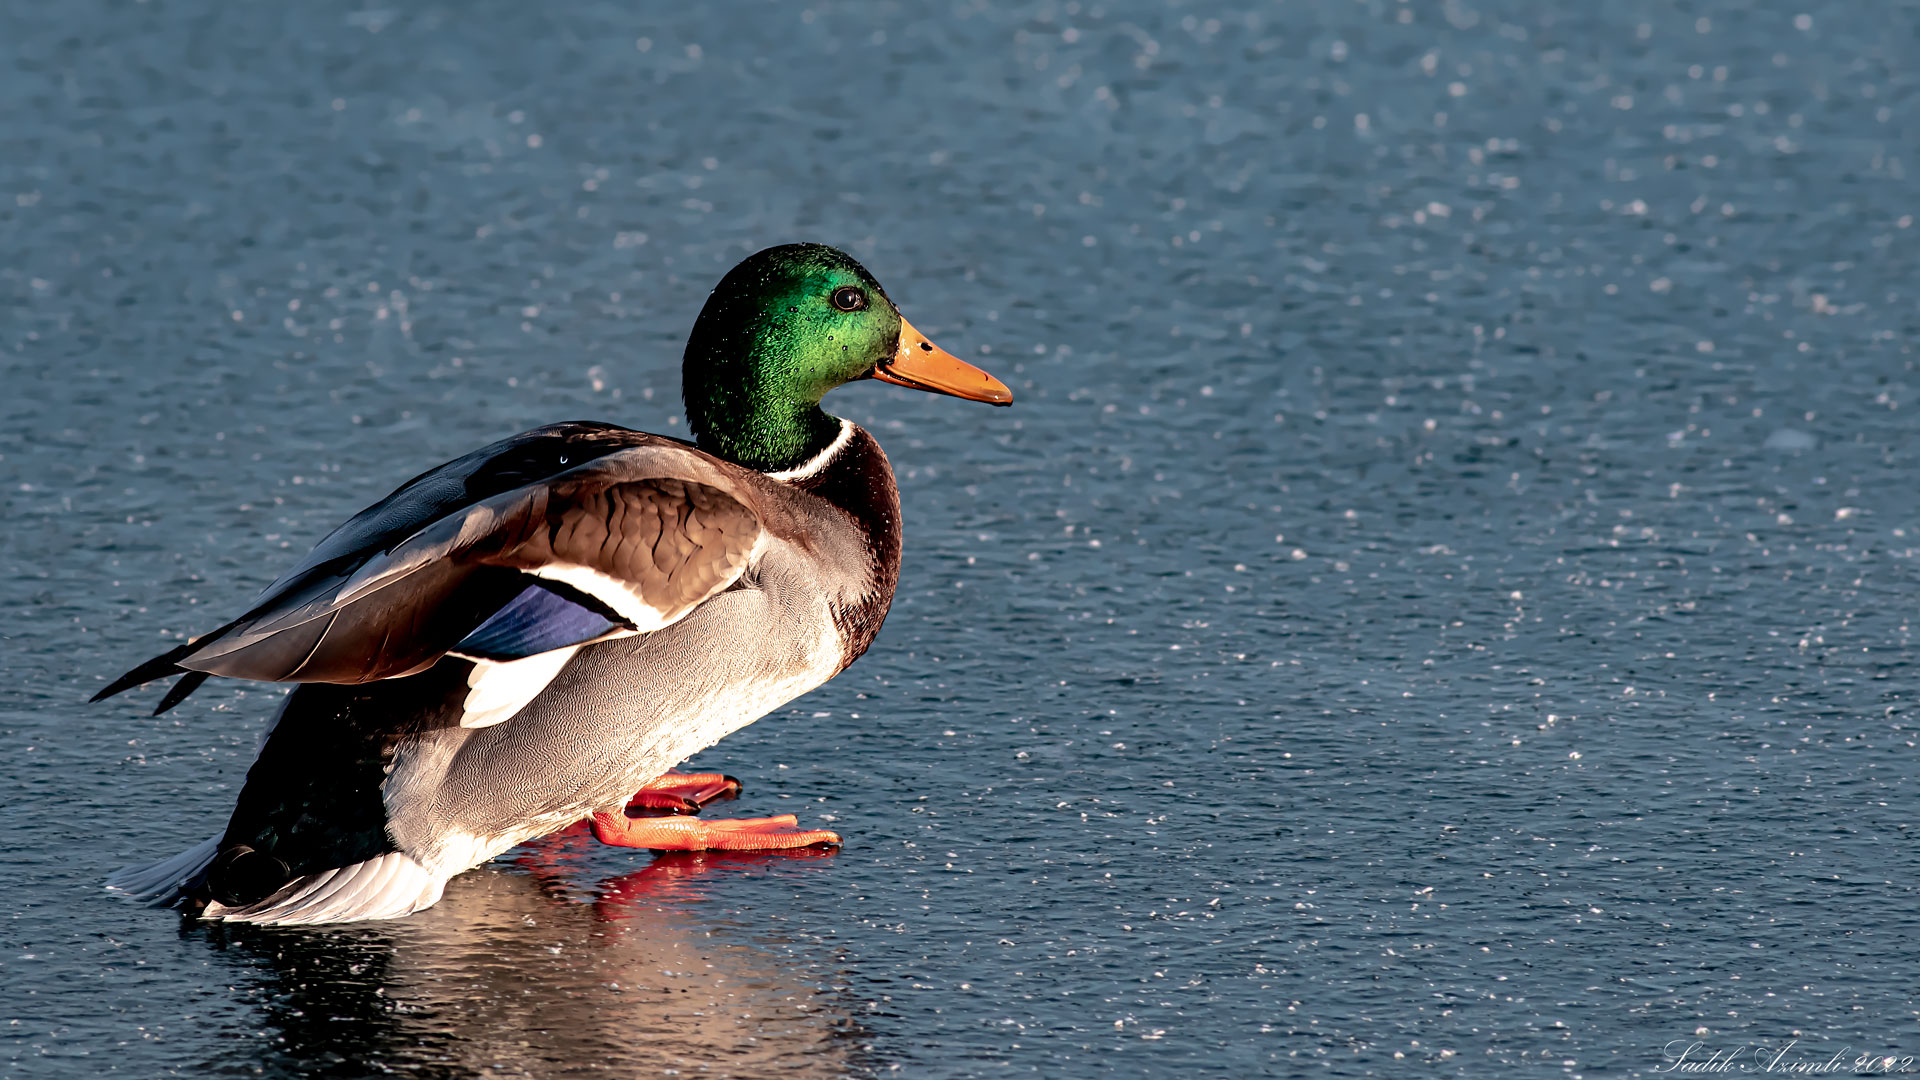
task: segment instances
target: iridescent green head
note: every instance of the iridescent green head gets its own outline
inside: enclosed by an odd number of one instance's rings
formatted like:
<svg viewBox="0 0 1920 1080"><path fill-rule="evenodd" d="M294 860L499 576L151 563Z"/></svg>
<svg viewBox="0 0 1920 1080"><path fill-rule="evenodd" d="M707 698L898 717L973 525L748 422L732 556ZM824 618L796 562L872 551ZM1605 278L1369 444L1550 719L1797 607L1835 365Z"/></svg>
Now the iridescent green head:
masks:
<svg viewBox="0 0 1920 1080"><path fill-rule="evenodd" d="M825 393L854 380L875 377L918 388L1002 404L1011 403L1011 393L995 379L937 349L905 321L875 279L849 255L821 244L793 244L763 250L740 263L716 285L691 333L683 362L683 392L692 429L701 448L760 471L776 471L800 464L830 444L839 432L839 421L818 408Z"/></svg>

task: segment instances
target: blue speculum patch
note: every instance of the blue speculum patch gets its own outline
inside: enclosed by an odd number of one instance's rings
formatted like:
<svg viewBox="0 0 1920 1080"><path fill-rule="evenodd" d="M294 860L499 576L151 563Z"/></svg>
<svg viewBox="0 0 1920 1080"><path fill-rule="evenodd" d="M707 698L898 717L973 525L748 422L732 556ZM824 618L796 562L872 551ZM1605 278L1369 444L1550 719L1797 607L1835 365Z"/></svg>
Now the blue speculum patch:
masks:
<svg viewBox="0 0 1920 1080"><path fill-rule="evenodd" d="M619 624L540 585L530 585L460 642L453 651L490 660L514 660L593 640L617 628Z"/></svg>

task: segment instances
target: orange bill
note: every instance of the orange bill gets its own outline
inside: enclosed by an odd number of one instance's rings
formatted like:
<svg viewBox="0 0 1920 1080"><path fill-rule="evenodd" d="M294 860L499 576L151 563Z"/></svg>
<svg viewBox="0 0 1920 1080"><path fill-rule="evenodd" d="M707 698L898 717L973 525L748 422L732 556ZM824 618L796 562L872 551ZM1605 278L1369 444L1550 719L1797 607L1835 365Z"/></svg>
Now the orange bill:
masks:
<svg viewBox="0 0 1920 1080"><path fill-rule="evenodd" d="M902 317L899 343L894 355L876 368L873 377L896 385L1004 406L1012 403L1013 395L1007 386L986 372L941 350Z"/></svg>

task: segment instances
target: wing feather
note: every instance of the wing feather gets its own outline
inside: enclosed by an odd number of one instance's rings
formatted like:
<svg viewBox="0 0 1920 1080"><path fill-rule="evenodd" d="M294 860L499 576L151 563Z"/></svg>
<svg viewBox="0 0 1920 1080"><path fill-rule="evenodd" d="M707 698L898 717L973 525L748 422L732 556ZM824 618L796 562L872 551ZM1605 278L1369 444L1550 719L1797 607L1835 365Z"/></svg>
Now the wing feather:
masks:
<svg viewBox="0 0 1920 1080"><path fill-rule="evenodd" d="M239 620L130 673L109 687L113 691L174 672L276 681L356 683L411 674L431 665L525 590L531 577L556 580L587 595L639 632L667 626L740 577L769 517L781 518L786 510L762 488L780 490L757 475L670 440L627 432L640 442L568 466L560 454L551 473L445 511L408 504L406 493L415 488L423 499L445 499L449 486L428 473L341 528ZM383 519L391 526L354 525L364 519Z"/></svg>

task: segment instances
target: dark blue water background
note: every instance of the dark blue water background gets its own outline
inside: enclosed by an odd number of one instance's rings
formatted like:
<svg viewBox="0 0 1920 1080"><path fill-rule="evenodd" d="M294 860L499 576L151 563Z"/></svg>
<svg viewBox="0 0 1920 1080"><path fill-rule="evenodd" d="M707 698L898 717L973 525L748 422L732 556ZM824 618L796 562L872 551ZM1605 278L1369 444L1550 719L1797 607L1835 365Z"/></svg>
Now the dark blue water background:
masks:
<svg viewBox="0 0 1920 1080"><path fill-rule="evenodd" d="M160 1L8 5L0 15L0 539L4 1076L1118 1076L1652 1074L1670 1042L1920 1054L1913 637L1920 530L1920 376L1916 376L1920 10L1912 3L1169 3L335 6ZM708 288L750 250L800 238L840 244L863 258L919 327L1015 386L1010 412L868 384L829 400L880 436L900 474L908 538L901 592L873 653L837 681L701 756L747 782L737 813L795 812L847 835L831 857L664 859L565 840L533 845L456 881L438 909L398 923L313 931L205 930L101 894L109 869L180 850L220 827L278 689L224 684L155 719L152 693L86 706L105 676L223 620L332 525L421 469L533 424L585 416L678 433L678 352Z"/></svg>

